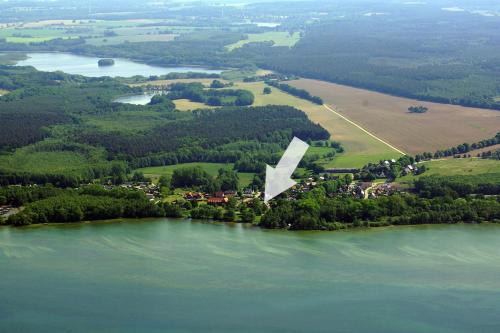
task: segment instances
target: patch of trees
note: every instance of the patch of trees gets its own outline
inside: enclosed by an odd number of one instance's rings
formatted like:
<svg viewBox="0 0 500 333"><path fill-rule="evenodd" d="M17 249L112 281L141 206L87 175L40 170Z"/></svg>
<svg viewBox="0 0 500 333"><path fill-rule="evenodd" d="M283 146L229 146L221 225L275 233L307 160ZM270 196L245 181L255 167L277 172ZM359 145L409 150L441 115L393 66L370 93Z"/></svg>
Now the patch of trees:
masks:
<svg viewBox="0 0 500 333"><path fill-rule="evenodd" d="M480 154L478 154L478 157L480 157L484 159L487 159L500 160L500 150L495 150L497 151L489 151L483 152Z"/></svg>
<svg viewBox="0 0 500 333"><path fill-rule="evenodd" d="M218 89L208 89L207 91L201 83L173 83L169 88L168 98L172 100L183 99L189 99L190 101L202 103L212 106L247 106L253 104L254 100L254 96L250 91L244 90Z"/></svg>
<svg viewBox="0 0 500 333"><path fill-rule="evenodd" d="M57 223L74 222L120 218L135 218L163 216L164 213L161 207L147 200L145 196L141 198L133 199L118 198L111 196L97 196L82 194L74 194L68 193L61 195L47 198L27 205L23 211L8 218L6 223L13 225L23 225L43 223Z"/></svg>
<svg viewBox="0 0 500 333"><path fill-rule="evenodd" d="M432 198L442 196L448 196L454 198L464 197L471 194L492 195L500 195L500 174L485 174L481 175L457 176L435 176L421 177L415 181L415 190L421 197Z"/></svg>
<svg viewBox="0 0 500 333"><path fill-rule="evenodd" d="M217 191L238 190L238 176L236 172L232 170L219 169L217 177L212 177L200 167L182 167L174 170L171 181L172 188L196 188L209 193L213 193Z"/></svg>
<svg viewBox="0 0 500 333"><path fill-rule="evenodd" d="M439 150L434 153L426 152L415 156L415 160L418 162L424 160L435 159L439 158L448 157L461 154L465 154L477 149L480 149L500 144L500 132L493 137L489 139L482 140L478 142L472 144L464 143L455 147L443 150Z"/></svg>
<svg viewBox="0 0 500 333"><path fill-rule="evenodd" d="M262 143L274 143L285 149L294 135L304 140L325 140L329 138L329 133L319 125L312 123L303 112L292 107L284 106L264 106L244 108L229 107L212 110L200 110L192 112L192 118L169 122L143 134L126 134L107 132L85 132L79 135L79 140L90 144L104 147L115 156L126 156L130 161L139 160L138 164L144 165L150 163L172 164L197 161L224 162L234 162L242 156L241 151L223 146L240 141L256 141Z"/></svg>
<svg viewBox="0 0 500 333"><path fill-rule="evenodd" d="M408 109L409 112L412 113L426 113L428 110L428 108L423 106L410 106Z"/></svg>
<svg viewBox="0 0 500 333"><path fill-rule="evenodd" d="M500 201L496 198L471 198L467 199L461 198L454 199L448 196L429 199L407 194L399 194L367 200L344 197L327 198L322 190L316 190L305 198L292 202L284 200L276 201L270 210L261 217L260 227L275 229L288 228L292 230L334 230L355 227L412 224L471 223L479 223L485 221L500 221Z"/></svg>
<svg viewBox="0 0 500 333"><path fill-rule="evenodd" d="M0 88L4 89L8 87L12 92L0 98L0 150L7 150L39 141L47 137L49 127L55 125L73 123L77 122L77 118L83 114L111 113L125 107L111 102L114 96L130 93L137 91L108 78L87 78L59 73L50 73L38 72L31 68L16 68L0 66Z"/></svg>
<svg viewBox="0 0 500 333"><path fill-rule="evenodd" d="M115 62L113 59L109 59L109 58L107 59L102 59L98 60L98 66L102 67L107 66L112 66L116 63Z"/></svg>
<svg viewBox="0 0 500 333"><path fill-rule="evenodd" d="M316 104L321 105L323 104L323 100L320 97L311 95L308 91L294 87L290 85L271 80L269 80L265 82L267 84L274 87L286 92L294 96L304 99L308 100Z"/></svg>
<svg viewBox="0 0 500 333"><path fill-rule="evenodd" d="M0 186L19 185L26 185L37 184L41 185L48 184L52 184L55 186L64 188L71 187L77 187L83 183L89 183L96 179L100 180L104 183L121 184L127 179L128 168L123 161L117 161L92 163L90 160L88 165L79 169L66 172L31 172L11 170L4 170L0 169Z"/></svg>

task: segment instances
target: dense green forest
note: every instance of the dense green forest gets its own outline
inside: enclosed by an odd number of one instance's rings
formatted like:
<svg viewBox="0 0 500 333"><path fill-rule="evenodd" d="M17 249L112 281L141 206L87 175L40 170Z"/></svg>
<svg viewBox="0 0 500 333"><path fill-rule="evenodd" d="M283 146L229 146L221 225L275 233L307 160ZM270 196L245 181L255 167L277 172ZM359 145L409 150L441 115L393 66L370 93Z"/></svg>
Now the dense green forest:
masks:
<svg viewBox="0 0 500 333"><path fill-rule="evenodd" d="M98 179L116 184L122 182L131 168L174 164L190 162L209 162L232 163L251 160L259 170L262 164L274 162L279 158L279 154L294 136L307 140L329 140L329 133L320 126L311 122L302 111L285 106L243 107L254 102L252 93L244 90L222 89L212 89L204 90L200 84L173 84L169 95L157 96L147 105L131 105L112 102L117 96L141 92L141 88L132 88L113 78L88 78L60 73L42 73L33 69L2 66L0 74L0 88L9 89L10 93L0 98L0 185L41 183L50 183L64 187L72 187ZM223 104L235 105L209 110L197 110L193 112L177 112L171 99L186 98L211 102L210 98L216 98Z"/></svg>
<svg viewBox="0 0 500 333"><path fill-rule="evenodd" d="M39 188L35 187L22 190L7 188L0 188L0 201L11 204L18 205L22 203L27 204L23 212L10 216L6 223L14 225L25 225L51 222L56 223L111 219L123 217L135 218L163 216L164 212L161 207L149 201L144 194L138 191L121 189L106 190L99 186L89 186L78 190L69 189L60 190L49 187Z"/></svg>

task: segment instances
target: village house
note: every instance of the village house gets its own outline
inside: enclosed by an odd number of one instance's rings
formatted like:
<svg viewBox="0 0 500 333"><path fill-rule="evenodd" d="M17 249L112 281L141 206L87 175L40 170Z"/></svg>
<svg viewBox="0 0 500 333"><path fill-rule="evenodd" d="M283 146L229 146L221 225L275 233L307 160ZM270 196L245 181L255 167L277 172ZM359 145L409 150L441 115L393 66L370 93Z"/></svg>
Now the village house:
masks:
<svg viewBox="0 0 500 333"><path fill-rule="evenodd" d="M216 205L223 205L228 203L229 199L226 197L209 197L207 200L207 204Z"/></svg>
<svg viewBox="0 0 500 333"><path fill-rule="evenodd" d="M228 203L229 202L229 198L227 197L223 191L219 191L217 192L216 192L214 197L209 197L207 200L207 204L216 205L223 205Z"/></svg>
<svg viewBox="0 0 500 333"><path fill-rule="evenodd" d="M243 192L243 196L247 198L253 198L255 196L255 192L250 188L245 188Z"/></svg>
<svg viewBox="0 0 500 333"><path fill-rule="evenodd" d="M237 191L231 190L226 190L228 191L224 191L224 196L229 197L237 196L237 194L238 196Z"/></svg>
<svg viewBox="0 0 500 333"><path fill-rule="evenodd" d="M204 197L203 193L199 192L188 192L184 194L184 199L188 201L199 201L204 199Z"/></svg>

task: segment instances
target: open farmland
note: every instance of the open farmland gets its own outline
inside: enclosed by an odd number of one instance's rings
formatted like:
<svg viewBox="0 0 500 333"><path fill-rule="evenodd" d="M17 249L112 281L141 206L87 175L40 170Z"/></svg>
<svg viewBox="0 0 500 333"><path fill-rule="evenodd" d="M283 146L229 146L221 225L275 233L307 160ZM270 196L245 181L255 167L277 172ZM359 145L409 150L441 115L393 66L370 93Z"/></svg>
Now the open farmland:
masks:
<svg viewBox="0 0 500 333"><path fill-rule="evenodd" d="M255 96L255 101L254 105L264 105L275 104L290 105L295 107L304 111L313 122L321 124L332 136L332 140L341 142L345 149L345 153L339 155L331 161L325 162L325 167L337 167L341 168L348 167L361 167L370 162L375 162L381 159L387 159L396 158L401 155L393 149L372 137L334 113L321 106L285 93L276 88L272 88L272 93L268 95L262 93L263 89L266 85L262 82L248 83L243 83L239 82L235 84L235 88L250 90Z"/></svg>
<svg viewBox="0 0 500 333"><path fill-rule="evenodd" d="M466 142L470 143L493 137L500 129L500 112L489 110L426 102L392 96L366 90L349 87L317 80L301 79L289 83L299 88L306 89L312 94L322 97L326 104L333 106L337 111L379 137L407 153L412 154L448 148ZM407 111L409 106L422 105L428 107L429 111L424 114L412 114Z"/></svg>
<svg viewBox="0 0 500 333"><path fill-rule="evenodd" d="M289 105L304 111L313 122L321 124L332 136L332 140L341 142L346 151L336 156L333 160L323 161L324 167L335 167L342 168L361 167L370 162L376 162L382 159L387 159L396 158L401 155L395 150L364 132L341 117L321 106L280 91L279 89L273 88L271 94L263 94L263 90L267 85L262 82L253 82L249 83L237 81L231 89L244 89L252 92L255 97L254 106L275 105ZM210 79L191 79L187 80L161 80L148 82L147 85L164 85L175 82L200 82L207 85L213 80ZM145 84L134 85L136 86L145 85Z"/></svg>

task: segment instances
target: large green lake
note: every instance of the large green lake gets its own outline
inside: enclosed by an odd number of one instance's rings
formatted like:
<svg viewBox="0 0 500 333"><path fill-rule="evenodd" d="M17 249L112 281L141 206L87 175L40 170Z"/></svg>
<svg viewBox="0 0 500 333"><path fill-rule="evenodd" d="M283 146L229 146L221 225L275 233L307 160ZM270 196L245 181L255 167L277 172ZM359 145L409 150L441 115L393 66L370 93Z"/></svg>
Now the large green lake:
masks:
<svg viewBox="0 0 500 333"><path fill-rule="evenodd" d="M469 226L406 227L346 232L298 232L268 231L242 226L158 219L151 220L21 228L0 227L0 332L303 332L362 332L379 333L438 332L500 332L500 226L491 225Z"/></svg>

